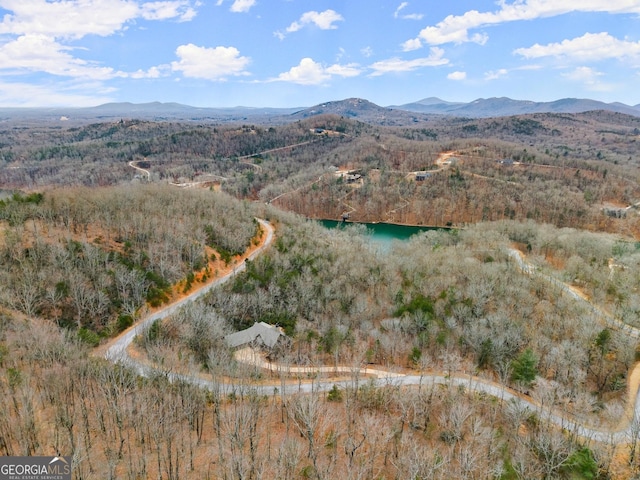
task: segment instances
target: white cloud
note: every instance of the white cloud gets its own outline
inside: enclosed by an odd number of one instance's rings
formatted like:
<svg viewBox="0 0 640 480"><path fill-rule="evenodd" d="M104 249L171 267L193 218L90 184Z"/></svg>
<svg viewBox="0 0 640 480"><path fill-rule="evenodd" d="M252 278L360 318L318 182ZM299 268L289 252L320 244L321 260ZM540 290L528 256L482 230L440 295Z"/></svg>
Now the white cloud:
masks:
<svg viewBox="0 0 640 480"><path fill-rule="evenodd" d="M368 58L372 56L374 52L373 53L373 49L369 46L366 47L360 50L360 52L364 57Z"/></svg>
<svg viewBox="0 0 640 480"><path fill-rule="evenodd" d="M78 39L90 34L102 36L107 36L122 29L125 24L140 15L141 11L137 4L124 0L100 0L76 1L72 0L53 2L42 0L13 0L3 2L3 7L12 12L4 16L0 25L0 33L5 33L18 35L33 34L40 34L60 38Z"/></svg>
<svg viewBox="0 0 640 480"><path fill-rule="evenodd" d="M506 69L497 69L499 70L489 71L485 73L485 80L489 81L498 79L507 75L510 72Z"/></svg>
<svg viewBox="0 0 640 480"><path fill-rule="evenodd" d="M403 60L398 57L376 62L369 67L373 70L372 76L378 76L390 73L408 72L419 68L444 65L449 63L448 59L443 58L444 52L441 48L433 47L432 46L430 56L411 60Z"/></svg>
<svg viewBox="0 0 640 480"><path fill-rule="evenodd" d="M468 73L460 71L456 71L447 75L447 78L451 80L460 81L466 79Z"/></svg>
<svg viewBox="0 0 640 480"><path fill-rule="evenodd" d="M245 13L249 11L252 7L256 5L257 0L233 0L232 4L229 9L231 12L238 13ZM216 6L221 6L225 0L216 0Z"/></svg>
<svg viewBox="0 0 640 480"><path fill-rule="evenodd" d="M362 69L356 64L352 64L342 65L336 64L326 67L310 58L307 57L302 59L298 65L293 67L288 71L280 74L277 78L271 81L281 81L294 83L302 85L320 85L327 84L333 76L337 76L345 78L358 76L362 73Z"/></svg>
<svg viewBox="0 0 640 480"><path fill-rule="evenodd" d="M515 68L515 70L522 70L526 71L531 70L540 70L544 67L542 65L536 64L528 64L530 65L525 65Z"/></svg>
<svg viewBox="0 0 640 480"><path fill-rule="evenodd" d="M485 45L487 42L489 38L487 34L483 33L479 33L472 35L470 41L477 44L481 45Z"/></svg>
<svg viewBox="0 0 640 480"><path fill-rule="evenodd" d="M402 50L406 52L416 50L422 48L422 41L418 38L414 39L412 39L405 41L402 45Z"/></svg>
<svg viewBox="0 0 640 480"><path fill-rule="evenodd" d="M245 13L249 11L256 4L256 0L235 0L231 6L230 9L231 12L240 13Z"/></svg>
<svg viewBox="0 0 640 480"><path fill-rule="evenodd" d="M349 64L343 65L335 64L326 68L326 72L332 75L343 77L354 77L358 76L362 73L362 69L356 64Z"/></svg>
<svg viewBox="0 0 640 480"><path fill-rule="evenodd" d="M579 83L587 90L600 92L611 91L614 89L613 85L608 84L601 81L601 78L604 74L590 67L580 66L569 72L561 74L563 77L571 81Z"/></svg>
<svg viewBox="0 0 640 480"><path fill-rule="evenodd" d="M330 80L331 76L322 65L314 61L310 58L303 58L300 62L298 66L293 67L287 72L282 73L278 76L278 80L304 85L319 85L325 83Z"/></svg>
<svg viewBox="0 0 640 480"><path fill-rule="evenodd" d="M100 82L116 78L157 78L170 70L168 66L151 68L146 71L140 70L130 73L119 71L92 61L79 58L73 54L80 49L68 45L69 41L81 39L87 35L109 36L127 29L129 24L138 19L153 21L169 20L186 21L193 19L196 14L195 7L200 6L200 0L175 0L144 2L129 0L1 0L2 8L8 11L0 21L0 71L6 74L27 74L36 72L77 79L94 81L93 89L106 89Z"/></svg>
<svg viewBox="0 0 640 480"><path fill-rule="evenodd" d="M599 77L604 74L590 67L582 67L576 67L573 71L563 74L564 77L574 81L587 82L592 82Z"/></svg>
<svg viewBox="0 0 640 480"><path fill-rule="evenodd" d="M167 75L171 69L171 65L161 65L152 67L145 71L143 70L139 70L130 74L129 73L129 77L135 79L145 79L143 78L151 79L155 79L160 78Z"/></svg>
<svg viewBox="0 0 640 480"><path fill-rule="evenodd" d="M37 34L20 36L16 40L8 42L0 46L0 70L16 73L35 72L42 72L54 75L104 80L120 76L127 76L122 72L116 72L112 68L104 67L74 57L68 53L71 49L63 46L46 36Z"/></svg>
<svg viewBox="0 0 640 480"><path fill-rule="evenodd" d="M170 65L153 66L147 70L139 70L129 73L102 66L97 63L84 60L75 57L68 52L75 49L67 47L44 35L23 35L14 40L0 46L0 72L4 74L25 74L38 72L56 76L67 77L84 80L103 81L115 78L130 78L134 79L151 78L158 78L168 75L172 69Z"/></svg>
<svg viewBox="0 0 640 480"><path fill-rule="evenodd" d="M422 14L401 14L401 11L405 9L409 4L408 2L402 2L397 8L395 12L394 13L394 18L397 18L411 20L420 20L422 19L424 15Z"/></svg>
<svg viewBox="0 0 640 480"><path fill-rule="evenodd" d="M394 18L398 18L398 17L400 14L401 10L402 10L408 6L410 4L407 2L402 2L397 8L395 12L394 13Z"/></svg>
<svg viewBox="0 0 640 480"><path fill-rule="evenodd" d="M313 25L322 30L337 29L336 22L345 20L340 14L330 9L322 12L310 11L303 14L298 21L293 22L286 30L287 33L295 32L309 25Z"/></svg>
<svg viewBox="0 0 640 480"><path fill-rule="evenodd" d="M550 57L555 57L568 58L579 61L596 61L614 58L625 59L640 59L640 42L632 42L618 39L605 32L596 34L588 33L580 37L573 39L566 39L561 42L544 45L536 44L530 47L517 49L513 52L529 59L533 58Z"/></svg>
<svg viewBox="0 0 640 480"><path fill-rule="evenodd" d="M149 20L164 20L176 18L180 21L189 21L196 17L197 11L190 5L188 1L157 1L155 2L148 2L141 5L140 10L142 18Z"/></svg>
<svg viewBox="0 0 640 480"><path fill-rule="evenodd" d="M247 57L240 56L240 52L234 47L226 47L220 46L212 48L200 47L193 44L180 45L176 50L176 55L181 59L171 63L171 69L182 73L185 77L205 79L215 81L222 81L231 76L237 76L248 75L245 69L251 60Z"/></svg>
<svg viewBox="0 0 640 480"><path fill-rule="evenodd" d="M412 44L416 45L415 40L419 40L430 45L438 45L448 43L460 43L469 42L482 43L487 41L487 36L483 34L470 35L469 31L473 29L510 22L557 16L573 12L596 12L614 14L632 13L640 14L640 2L633 0L518 0L509 5L503 0L499 3L500 9L494 12L480 12L476 10L471 10L461 15L450 15L434 26L428 26L422 30Z"/></svg>
<svg viewBox="0 0 640 480"><path fill-rule="evenodd" d="M2 7L11 12L4 15L0 24L0 33L17 35L36 34L48 35L57 39L79 39L89 35L108 36L126 28L128 24L138 18L149 20L161 20L176 19L183 21L192 19L196 13L189 0L160 1L140 3L130 0L60 0L56 1L38 0L4 0Z"/></svg>

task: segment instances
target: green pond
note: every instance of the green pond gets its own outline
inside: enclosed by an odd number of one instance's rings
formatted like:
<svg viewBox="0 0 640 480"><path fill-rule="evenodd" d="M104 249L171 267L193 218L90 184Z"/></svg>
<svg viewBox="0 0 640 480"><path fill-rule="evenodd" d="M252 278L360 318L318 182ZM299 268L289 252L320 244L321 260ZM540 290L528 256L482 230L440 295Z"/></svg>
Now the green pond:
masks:
<svg viewBox="0 0 640 480"><path fill-rule="evenodd" d="M366 226L368 238L376 245L385 250L389 250L394 240L407 240L412 236L421 232L440 229L437 227L411 226L386 223L364 223L360 225ZM345 222L333 220L318 220L319 223L326 228L344 228L346 226L358 224L353 222Z"/></svg>

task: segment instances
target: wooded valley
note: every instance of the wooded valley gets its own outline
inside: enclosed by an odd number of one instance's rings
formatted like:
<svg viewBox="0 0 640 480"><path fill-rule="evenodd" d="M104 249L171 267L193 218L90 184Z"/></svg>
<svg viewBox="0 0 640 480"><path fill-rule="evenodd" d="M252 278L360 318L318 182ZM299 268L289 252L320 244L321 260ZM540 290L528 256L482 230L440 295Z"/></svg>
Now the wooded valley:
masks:
<svg viewBox="0 0 640 480"><path fill-rule="evenodd" d="M640 234L638 166L639 118L604 112L475 119L440 117L404 126L382 126L327 114L280 125L201 124L124 120L63 128L59 125L7 126L0 133L0 306L0 388L6 401L0 411L0 455L72 455L74 478L226 478L473 479L632 478L640 473L640 419L634 412L640 372ZM278 371L245 362L224 338L257 322L280 326L290 343L264 353ZM140 322L228 273L229 279L178 310L139 329L122 362L104 358L109 345ZM451 227L424 232L381 252L358 221ZM266 219L276 231L273 243L250 260L245 254L267 242L259 219ZM312 219L351 219L343 229L325 229ZM492 385L497 395L472 385Z"/></svg>

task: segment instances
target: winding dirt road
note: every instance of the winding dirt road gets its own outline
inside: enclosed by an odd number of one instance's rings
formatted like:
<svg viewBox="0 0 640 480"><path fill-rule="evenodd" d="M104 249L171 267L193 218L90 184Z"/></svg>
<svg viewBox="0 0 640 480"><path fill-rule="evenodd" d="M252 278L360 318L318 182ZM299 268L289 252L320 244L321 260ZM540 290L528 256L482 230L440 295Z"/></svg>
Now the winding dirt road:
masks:
<svg viewBox="0 0 640 480"><path fill-rule="evenodd" d="M350 375L354 378L373 377L372 382L377 385L421 385L425 386L444 385L451 387L461 387L474 392L479 392L498 398L502 402L508 402L535 412L540 419L554 424L582 438L612 444L623 444L640 438L640 397L637 392L640 381L640 362L629 373L629 385L628 400L630 404L627 422L618 429L600 429L586 425L557 410L553 405L545 405L504 385L471 375L456 373L449 375L442 373L426 373L422 375L409 375L383 370L367 368L355 368L343 366L331 367L299 367L269 362L256 352L248 348L236 352L235 359L268 371L285 375L310 375L314 373L330 373L338 375ZM537 271L533 265L527 263L520 251L510 248L507 253L513 259L524 274L538 276L558 287L567 295L586 306L594 315L598 321L610 328L621 331L634 338L640 338L640 330L619 321L606 312L590 303L586 298L570 286L550 276ZM354 384L354 380L338 381L322 381L311 384L291 385L285 386L285 393L299 392L326 391L336 385L345 387ZM261 385L257 390L264 394L276 393L275 385ZM181 380L189 380L182 375Z"/></svg>
<svg viewBox="0 0 640 480"><path fill-rule="evenodd" d="M153 313L140 322L126 330L121 334L113 339L106 347L105 357L109 360L116 362L123 362L128 364L137 368L139 366L128 356L127 349L137 335L141 333L155 321L163 319L173 314L184 305L201 297L217 286L227 281L235 275L245 269L245 264L243 260L239 265L235 266L231 271L196 290L180 300L164 308ZM266 234L261 243L251 254L246 257L251 261L272 243L274 235L274 230L270 223L265 220L258 219Z"/></svg>
<svg viewBox="0 0 640 480"><path fill-rule="evenodd" d="M128 165L133 168L147 177L147 181L150 181L151 177L151 174L149 170L144 168L140 167L137 165L138 161L129 161Z"/></svg>
<svg viewBox="0 0 640 480"><path fill-rule="evenodd" d="M285 376L291 375L308 376L318 373L348 375L348 380L316 380L309 382L282 382L251 385L252 389L260 394L269 395L328 391L335 385L342 387L353 386L365 381L380 386L390 385L401 386L429 386L442 385L450 387L458 387L496 397L502 402L511 403L536 413L540 419L554 424L582 438L613 444L626 443L640 439L640 397L638 393L638 379L640 375L640 362L629 372L629 409L627 421L618 429L599 429L582 423L559 411L552 405L541 404L533 399L503 385L481 378L464 374L426 373L419 375L409 375L385 370L355 367L299 367L268 362L256 352L246 349L236 352L236 360ZM246 380L242 385L230 379L215 382L201 377L170 372L163 373L130 357L127 349L135 337L156 320L165 318L187 303L195 300L244 269L244 262L230 272L175 303L154 313L116 338L108 345L105 356L108 360L129 366L142 376L165 375L171 381L181 381L227 394L247 388ZM588 306L597 320L614 329L620 330L635 338L640 338L640 330L622 323L594 305L568 285L538 271L526 261L521 252L511 249L507 252L525 275L536 275L560 288L566 295ZM273 228L267 221L259 220L266 232L263 242L248 258L252 259L266 249L273 241Z"/></svg>

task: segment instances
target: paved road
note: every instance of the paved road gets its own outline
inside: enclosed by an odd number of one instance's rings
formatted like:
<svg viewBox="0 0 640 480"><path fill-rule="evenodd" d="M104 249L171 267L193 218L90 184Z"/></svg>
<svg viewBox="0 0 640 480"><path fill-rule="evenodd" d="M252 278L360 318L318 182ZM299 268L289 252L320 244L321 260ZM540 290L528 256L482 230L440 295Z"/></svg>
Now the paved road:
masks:
<svg viewBox="0 0 640 480"><path fill-rule="evenodd" d="M583 438L613 444L625 443L640 438L640 397L636 389L630 396L634 403L633 417L624 428L617 430L598 429L579 422L561 414L551 406L541 404L505 386L482 378L461 374L446 375L441 373L432 373L421 375L406 375L389 371L360 368L338 367L343 375L350 375L352 379L339 381L321 380L252 385L237 383L231 380L215 382L201 377L174 373L166 373L170 381L182 381L226 394L234 392L238 393L250 389L258 394L279 395L328 391L335 385L344 388L369 381L378 386L417 386L434 387L438 385L464 388L469 391L479 392L498 398L501 402L514 404L536 413L540 419L554 424ZM228 280L236 273L244 269L243 263L232 272L197 291L180 301L151 315L134 327L115 339L107 351L106 358L112 361L125 363L144 377L160 374L157 370L136 361L127 355L127 348L136 336L154 321L168 316L185 304L198 298L214 287ZM549 276L536 271L535 267L527 263L519 251L509 249L508 254L525 274L536 275L556 285L577 301L586 303L595 315L608 326L622 330L635 338L640 338L640 330L621 323L593 305L567 285ZM244 352L238 356L240 360L278 373L285 372L305 374L335 372L335 367L293 367L266 363L261 357ZM267 221L259 220L268 233L262 246L251 254L250 258L257 256L273 241L273 229Z"/></svg>

